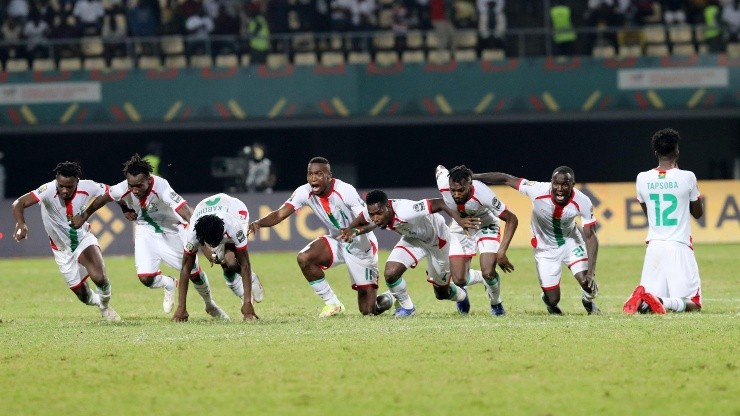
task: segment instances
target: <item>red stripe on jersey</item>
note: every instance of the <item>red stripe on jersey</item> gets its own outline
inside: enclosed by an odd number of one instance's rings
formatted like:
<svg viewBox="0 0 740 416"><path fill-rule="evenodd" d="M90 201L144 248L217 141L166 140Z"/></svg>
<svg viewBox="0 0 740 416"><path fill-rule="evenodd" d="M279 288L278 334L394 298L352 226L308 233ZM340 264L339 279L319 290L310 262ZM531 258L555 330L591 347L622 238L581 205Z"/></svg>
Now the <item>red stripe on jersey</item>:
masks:
<svg viewBox="0 0 740 416"><path fill-rule="evenodd" d="M560 284L561 283L557 283L556 285L548 287L543 287L541 288L545 291L549 291L554 290L558 288L559 288Z"/></svg>
<svg viewBox="0 0 740 416"><path fill-rule="evenodd" d="M50 244L51 248L56 251L58 251L58 247L53 240L49 236Z"/></svg>
<svg viewBox="0 0 740 416"><path fill-rule="evenodd" d="M588 261L588 258L584 258L575 261L567 265L568 269L569 268L574 265L580 262L587 261Z"/></svg>
<svg viewBox="0 0 740 416"><path fill-rule="evenodd" d="M429 214L433 214L431 204L429 199L425 199L426 203L429 213Z"/></svg>
<svg viewBox="0 0 740 416"><path fill-rule="evenodd" d="M695 295L690 298L690 300L700 308L702 307L701 302L700 290L698 290Z"/></svg>
<svg viewBox="0 0 740 416"><path fill-rule="evenodd" d="M352 289L357 291L357 290L365 288L378 288L378 285L376 284L367 284L359 285L353 284L352 287Z"/></svg>
<svg viewBox="0 0 740 416"><path fill-rule="evenodd" d="M551 198L551 195L549 194L545 194L547 195L542 195L535 198L535 199L539 200L540 199L544 199Z"/></svg>
<svg viewBox="0 0 740 416"><path fill-rule="evenodd" d="M323 237L319 237L325 242L326 246L331 254L331 258L330 263L328 266L319 265L319 267L323 269L327 269L331 267L333 263L333 259L334 255L330 244L327 239L326 236L321 236Z"/></svg>
<svg viewBox="0 0 740 416"><path fill-rule="evenodd" d="M519 178L518 183L517 181L516 189L519 190L521 185L524 180L524 178Z"/></svg>
<svg viewBox="0 0 740 416"><path fill-rule="evenodd" d="M136 275L139 277L153 277L158 275L161 274L161 271L156 271L158 272L150 273L142 273Z"/></svg>

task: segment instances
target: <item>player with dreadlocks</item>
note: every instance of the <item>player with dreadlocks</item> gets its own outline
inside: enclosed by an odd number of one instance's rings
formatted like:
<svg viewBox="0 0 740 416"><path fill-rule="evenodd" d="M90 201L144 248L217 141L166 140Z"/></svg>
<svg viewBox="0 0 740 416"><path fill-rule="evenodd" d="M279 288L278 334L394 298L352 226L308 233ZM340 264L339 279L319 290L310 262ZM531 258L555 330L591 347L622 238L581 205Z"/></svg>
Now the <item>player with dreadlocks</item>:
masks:
<svg viewBox="0 0 740 416"><path fill-rule="evenodd" d="M166 179L153 174L153 168L148 161L136 154L123 164L123 172L125 180L111 187L105 196L98 198L81 216L74 219L76 225L82 222L98 209L111 201L116 201L121 207L127 219L136 222L135 247L135 260L138 278L143 285L152 289L164 288L163 308L165 313L172 313L177 279L163 274L160 268L162 262L176 269L181 267L185 237L185 231L192 215L192 209L180 195L174 191ZM208 312L212 317L223 318L223 311L212 301L207 275L201 269L196 261L190 273L196 288L204 300Z"/></svg>
<svg viewBox="0 0 740 416"><path fill-rule="evenodd" d="M495 194L490 188L481 182L472 180L472 171L464 165L457 166L448 171L444 166L440 165L435 170L437 185L447 206L452 209L456 209L462 218L472 217L480 220L478 228L471 231L464 229L454 221L450 226L452 240L450 244L450 268L455 283L462 288L477 283L483 283L490 301L491 315L496 316L504 316L505 312L501 298L500 277L496 270L497 265L506 273L513 271L514 267L507 258L506 253L518 225L518 219ZM467 314L471 308L467 296L465 300L457 302L458 311L462 314ZM480 255L480 271L470 269L471 260L477 251ZM502 237L500 229L500 220L505 220L506 226Z"/></svg>
<svg viewBox="0 0 740 416"><path fill-rule="evenodd" d="M260 302L263 296L263 289L256 275L252 273L248 250L248 238L249 213L245 204L239 199L220 193L202 200L195 208L190 223L195 224L186 231L185 246L180 273L178 306L173 317L174 322L188 321L186 303L189 279L193 281L198 289L198 283L190 272L195 265L198 250L202 248L211 261L222 266L225 276L232 276L231 280L227 279L227 284L242 300L241 312L245 321L258 319L253 306L253 301ZM224 314L223 318L229 318Z"/></svg>
<svg viewBox="0 0 740 416"><path fill-rule="evenodd" d="M82 303L98 307L103 317L108 321L120 321L120 317L110 305L111 295L111 285L106 275L104 260L96 237L92 234L90 224L83 222L79 228L72 227L71 220L74 215L80 213L89 202L105 193L107 186L90 180L80 180L83 171L78 163L69 161L59 163L54 170L55 179L24 195L13 202L12 210L16 223L14 234L15 240L19 242L29 236L24 214L24 209L40 202L42 219L57 264L69 287ZM94 294L87 282L88 276L98 288Z"/></svg>

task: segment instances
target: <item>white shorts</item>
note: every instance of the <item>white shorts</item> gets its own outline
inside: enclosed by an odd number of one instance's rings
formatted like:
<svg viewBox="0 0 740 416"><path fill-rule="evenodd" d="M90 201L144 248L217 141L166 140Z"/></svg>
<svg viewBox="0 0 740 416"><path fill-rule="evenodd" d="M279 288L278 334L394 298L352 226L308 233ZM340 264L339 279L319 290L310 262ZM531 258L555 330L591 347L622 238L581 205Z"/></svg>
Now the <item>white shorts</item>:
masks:
<svg viewBox="0 0 740 416"><path fill-rule="evenodd" d="M441 248L435 246L431 246L414 239L410 239L404 236L400 239L391 252L388 258L387 262L394 261L402 264L407 268L415 268L424 257L428 257L427 271L428 281L436 286L445 287L449 285L450 264L449 263L449 250L450 244L446 242Z"/></svg>
<svg viewBox="0 0 740 416"><path fill-rule="evenodd" d="M85 267L79 263L78 259L81 253L87 248L91 246L99 246L97 238L91 233L86 233L74 251L64 250L52 250L54 257L59 269L63 276L69 288L73 289L81 285L88 278L88 273Z"/></svg>
<svg viewBox="0 0 740 416"><path fill-rule="evenodd" d="M534 253L539 282L543 290L549 290L558 288L561 280L561 270L562 264L566 265L574 276L578 273L588 269L588 255L584 243L572 238L567 238L564 245L557 248L535 248Z"/></svg>
<svg viewBox="0 0 740 416"><path fill-rule="evenodd" d="M363 255L350 254L345 248L348 244L328 235L325 235L313 241L321 240L328 247L332 254L332 263L327 267L321 267L325 269L342 264L346 264L348 269L353 289L356 290L367 287L378 288L378 261L377 246L373 245L372 249ZM302 252L307 250L313 242L300 251Z"/></svg>
<svg viewBox="0 0 740 416"><path fill-rule="evenodd" d="M701 283L697 264L693 250L684 244L677 242L652 240L647 246L640 284L645 287L646 291L659 297L664 297L688 299L701 307Z"/></svg>
<svg viewBox="0 0 740 416"><path fill-rule="evenodd" d="M148 277L155 276L161 273L160 265L162 261L167 265L179 271L182 265L183 249L185 242L186 229L182 226L177 234L170 231L163 233L157 233L148 227L136 227L135 240L135 259L137 274L140 277ZM190 275L200 274L199 266L197 257Z"/></svg>
<svg viewBox="0 0 740 416"><path fill-rule="evenodd" d="M500 245L501 237L499 223L493 223L474 232L469 231L470 235L467 235L463 232L454 231L460 226L454 227L456 223L452 225L451 239L449 253L449 257L473 257L477 253L497 253Z"/></svg>

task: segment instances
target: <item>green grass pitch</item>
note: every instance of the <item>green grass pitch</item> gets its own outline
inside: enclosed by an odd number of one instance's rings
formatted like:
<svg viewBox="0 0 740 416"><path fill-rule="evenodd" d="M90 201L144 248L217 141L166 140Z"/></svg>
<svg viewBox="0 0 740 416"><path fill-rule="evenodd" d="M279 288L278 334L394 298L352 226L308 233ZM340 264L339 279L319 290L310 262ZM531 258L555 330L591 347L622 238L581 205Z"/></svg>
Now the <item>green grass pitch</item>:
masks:
<svg viewBox="0 0 740 416"><path fill-rule="evenodd" d="M238 300L225 286L219 269L206 267L217 302L235 319L230 322L214 322L204 313L201 300L191 287L189 298L190 323L174 325L161 310L162 291L146 289L136 279L132 257L106 257L107 270L113 284L113 305L124 320L119 325L102 322L97 309L80 304L67 288L51 257L36 259L3 259L0 263L3 292L0 304L0 415L417 415L665 415L669 414L740 415L740 325L740 298L736 283L740 245L698 245L696 251L703 282L704 310L697 314L623 316L620 307L639 280L644 247L605 247L600 250L597 274L601 292L597 301L604 314L588 317L580 304L580 290L571 275L564 274L562 286L564 316L547 316L541 301L530 249L509 250L517 271L503 277L503 294L508 316L492 318L483 286L471 287L472 313L466 317L457 315L453 302L435 300L422 266L405 275L418 315L410 319L395 319L391 316L361 317L344 266L329 270L328 279L347 309L344 316L321 320L317 316L322 304L301 275L293 253L252 253L253 266L263 280L267 297L256 309L261 319L255 323L241 323Z"/></svg>

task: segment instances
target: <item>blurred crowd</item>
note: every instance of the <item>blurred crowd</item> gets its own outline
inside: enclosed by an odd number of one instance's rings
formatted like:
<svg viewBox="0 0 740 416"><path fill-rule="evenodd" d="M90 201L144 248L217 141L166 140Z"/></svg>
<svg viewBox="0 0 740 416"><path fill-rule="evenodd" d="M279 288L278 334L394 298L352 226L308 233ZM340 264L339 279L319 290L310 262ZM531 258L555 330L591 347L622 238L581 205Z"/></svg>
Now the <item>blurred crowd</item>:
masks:
<svg viewBox="0 0 740 416"><path fill-rule="evenodd" d="M639 26L651 23L716 26L725 42L737 42L740 31L740 0L613 0L563 1L523 0L507 2L503 0L1 0L0 5L0 42L0 58L4 68L6 59L46 57L57 51L49 47L49 40L67 40L88 37L100 37L109 43L106 52L109 56L128 53L122 43L115 47L117 39L134 38L182 35L193 41L216 36L232 36L252 39L245 44L257 57L279 47L270 37L299 33L366 33L380 30L392 31L400 41L409 30L433 31L443 46L450 46L452 35L458 29L476 30L482 47L504 47L507 30L514 28L542 28L552 25L567 40L568 27L610 27ZM553 9L545 10L545 4L550 4Z"/></svg>

